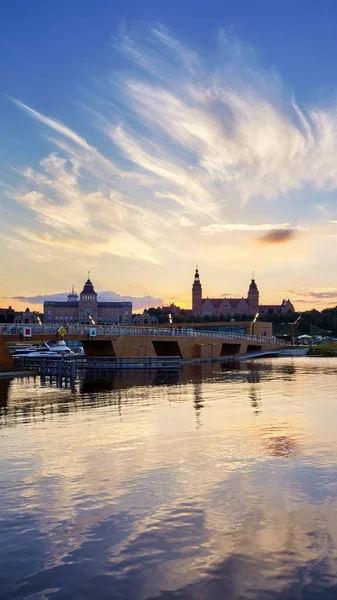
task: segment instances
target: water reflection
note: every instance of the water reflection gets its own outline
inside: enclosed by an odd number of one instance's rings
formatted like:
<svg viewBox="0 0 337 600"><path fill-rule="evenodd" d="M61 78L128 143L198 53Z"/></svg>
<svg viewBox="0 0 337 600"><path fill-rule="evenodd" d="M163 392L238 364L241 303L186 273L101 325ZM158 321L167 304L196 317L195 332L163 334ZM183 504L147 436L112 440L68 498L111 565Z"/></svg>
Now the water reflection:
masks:
<svg viewBox="0 0 337 600"><path fill-rule="evenodd" d="M337 505L336 360L290 359L251 362L229 367L213 364L184 367L180 373L118 372L107 380L79 381L75 392L40 385L38 380L0 381L0 411L1 435L0 474L2 542L0 546L1 599L21 598L162 600L178 598L190 600L337 598Z"/></svg>
<svg viewBox="0 0 337 600"><path fill-rule="evenodd" d="M10 385L11 383L11 379L7 378L1 378L0 376L0 408L3 408L7 406Z"/></svg>

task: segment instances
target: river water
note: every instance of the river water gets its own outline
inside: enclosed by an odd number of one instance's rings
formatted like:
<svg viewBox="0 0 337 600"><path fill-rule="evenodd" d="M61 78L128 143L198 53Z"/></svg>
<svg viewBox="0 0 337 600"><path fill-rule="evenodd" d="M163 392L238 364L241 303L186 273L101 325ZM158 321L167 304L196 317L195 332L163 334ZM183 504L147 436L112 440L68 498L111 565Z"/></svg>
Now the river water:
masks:
<svg viewBox="0 0 337 600"><path fill-rule="evenodd" d="M0 600L23 598L38 599L120 599L253 600L337 598L337 359L299 357L252 361L233 368L219 365L185 366L180 373L121 372L112 381L78 381L76 393L46 385L42 388L38 379L0 381Z"/></svg>

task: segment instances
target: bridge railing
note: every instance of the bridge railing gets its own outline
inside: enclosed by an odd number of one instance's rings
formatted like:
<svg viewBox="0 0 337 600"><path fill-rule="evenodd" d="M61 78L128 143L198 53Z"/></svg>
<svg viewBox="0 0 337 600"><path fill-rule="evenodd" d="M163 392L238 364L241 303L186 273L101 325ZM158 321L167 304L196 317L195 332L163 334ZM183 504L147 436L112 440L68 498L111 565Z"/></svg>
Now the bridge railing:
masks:
<svg viewBox="0 0 337 600"><path fill-rule="evenodd" d="M222 332L215 332L176 327L172 328L159 328L111 325L98 325L94 327L97 336L135 336L158 337L162 336L171 337L185 337L221 339L232 339L271 344L276 344L282 346L286 345L285 341L274 337L270 337L238 333ZM22 335L25 327L30 327L32 335L39 335L41 334L55 336L60 328L60 324L0 324L0 335L7 336L18 335ZM93 325L74 324L70 324L65 327L66 334L73 335L89 336L93 329Z"/></svg>

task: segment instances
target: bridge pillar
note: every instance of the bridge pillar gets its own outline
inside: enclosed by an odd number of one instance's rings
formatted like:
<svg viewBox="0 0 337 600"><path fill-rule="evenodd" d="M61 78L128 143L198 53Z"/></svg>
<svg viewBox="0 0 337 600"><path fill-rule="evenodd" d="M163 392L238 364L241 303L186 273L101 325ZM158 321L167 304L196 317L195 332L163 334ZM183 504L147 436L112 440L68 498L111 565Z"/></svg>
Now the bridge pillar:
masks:
<svg viewBox="0 0 337 600"><path fill-rule="evenodd" d="M16 367L15 362L8 349L3 337L0 336L0 371L7 371L14 370Z"/></svg>

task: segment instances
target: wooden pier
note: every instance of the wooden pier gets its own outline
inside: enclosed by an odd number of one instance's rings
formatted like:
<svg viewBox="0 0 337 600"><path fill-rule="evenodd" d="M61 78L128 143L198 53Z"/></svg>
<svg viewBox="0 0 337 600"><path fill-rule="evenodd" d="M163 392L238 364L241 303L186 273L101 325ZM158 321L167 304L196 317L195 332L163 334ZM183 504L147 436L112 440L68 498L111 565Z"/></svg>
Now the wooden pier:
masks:
<svg viewBox="0 0 337 600"><path fill-rule="evenodd" d="M33 372L41 377L41 383L48 381L51 383L56 382L58 387L64 386L74 388L77 377L82 373L86 376L93 379L98 378L99 375L106 374L113 371L142 369L153 370L180 370L181 364L181 359L177 357L122 357L118 358L106 357L94 357L76 356L55 358L33 357L26 356L16 358L15 361L18 368L23 369L27 372Z"/></svg>

